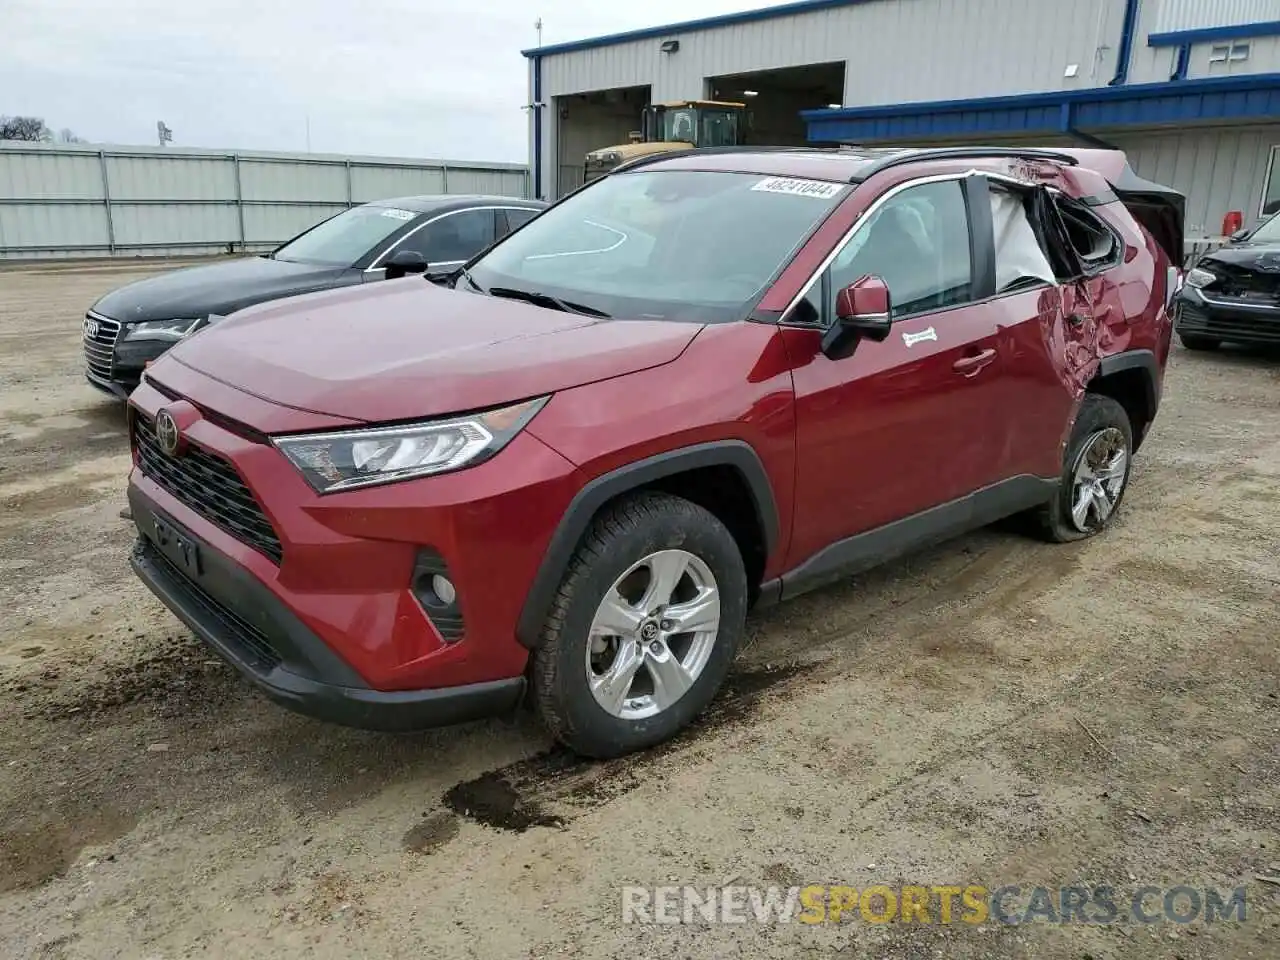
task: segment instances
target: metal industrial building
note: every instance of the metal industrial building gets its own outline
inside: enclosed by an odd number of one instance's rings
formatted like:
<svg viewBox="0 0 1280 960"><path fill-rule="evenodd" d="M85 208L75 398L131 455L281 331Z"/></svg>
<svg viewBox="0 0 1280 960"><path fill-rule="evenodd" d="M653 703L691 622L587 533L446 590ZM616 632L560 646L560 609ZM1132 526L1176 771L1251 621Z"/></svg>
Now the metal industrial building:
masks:
<svg viewBox="0 0 1280 960"><path fill-rule="evenodd" d="M1179 188L1188 195L1187 237L1218 236L1226 213L1239 210L1246 225L1280 205L1280 170L1273 175L1280 125L1280 0L805 0L784 5L527 50L530 87L530 163L537 196L552 199L581 183L585 152L627 140L645 103L685 99L745 100L752 108L754 142L789 144L908 144L957 142L1111 145L1123 148L1140 174Z"/></svg>

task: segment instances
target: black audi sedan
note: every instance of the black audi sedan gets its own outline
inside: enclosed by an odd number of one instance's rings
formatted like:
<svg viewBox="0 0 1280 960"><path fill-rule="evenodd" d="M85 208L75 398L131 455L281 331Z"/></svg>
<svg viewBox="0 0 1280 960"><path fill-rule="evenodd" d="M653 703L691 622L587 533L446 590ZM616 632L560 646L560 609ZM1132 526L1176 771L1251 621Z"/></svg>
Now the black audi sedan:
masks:
<svg viewBox="0 0 1280 960"><path fill-rule="evenodd" d="M503 196L411 196L377 201L350 208L314 226L267 254L175 270L128 284L105 295L90 307L82 324L87 380L94 386L124 400L137 385L145 365L180 340L218 318L257 303L325 289L422 273L427 275L448 274L501 237L536 216L548 204Z"/></svg>
<svg viewBox="0 0 1280 960"><path fill-rule="evenodd" d="M1246 230L1234 234L1227 245L1200 258L1188 272L1178 298L1175 325L1181 343L1191 350L1212 350L1227 342L1243 344L1280 346L1280 215L1272 215L1252 231Z"/></svg>

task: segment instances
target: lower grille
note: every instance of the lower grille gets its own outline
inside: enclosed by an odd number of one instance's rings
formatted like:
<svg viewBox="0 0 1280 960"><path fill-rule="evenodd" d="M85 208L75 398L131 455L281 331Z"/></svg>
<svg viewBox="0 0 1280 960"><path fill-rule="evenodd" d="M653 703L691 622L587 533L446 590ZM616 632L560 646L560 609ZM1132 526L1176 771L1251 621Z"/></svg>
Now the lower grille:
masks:
<svg viewBox="0 0 1280 960"><path fill-rule="evenodd" d="M113 359L116 342L122 325L117 321L91 312L86 314L83 325L83 344L87 368L89 372L99 379L110 381L113 375L114 365Z"/></svg>
<svg viewBox="0 0 1280 960"><path fill-rule="evenodd" d="M282 543L256 498L230 462L219 456L192 445L179 456L169 456L160 449L151 420L136 411L131 418L134 443L142 473L192 510L278 564L282 561Z"/></svg>
<svg viewBox="0 0 1280 960"><path fill-rule="evenodd" d="M1234 309L1213 304L1205 308L1183 303L1180 308L1177 324L1178 331L1192 335L1229 341L1237 340L1255 343L1280 344L1280 310L1258 310Z"/></svg>
<svg viewBox="0 0 1280 960"><path fill-rule="evenodd" d="M156 549L149 544L144 548L146 559L164 572L175 585L182 588L192 602L203 609L204 613L219 623L223 628L218 635L220 640L233 648L241 660L255 672L267 674L282 662L282 658L262 632L212 596L191 580Z"/></svg>

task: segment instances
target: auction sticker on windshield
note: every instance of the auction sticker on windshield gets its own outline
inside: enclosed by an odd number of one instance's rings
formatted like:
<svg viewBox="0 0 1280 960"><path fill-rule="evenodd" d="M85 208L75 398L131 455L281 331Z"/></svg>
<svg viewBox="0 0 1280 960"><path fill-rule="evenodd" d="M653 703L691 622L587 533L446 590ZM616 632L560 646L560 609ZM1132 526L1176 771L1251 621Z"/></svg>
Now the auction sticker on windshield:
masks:
<svg viewBox="0 0 1280 960"><path fill-rule="evenodd" d="M843 184L814 180L779 177L771 177L754 185L751 190L756 191L813 197L821 199L829 199L838 195L844 188Z"/></svg>
<svg viewBox="0 0 1280 960"><path fill-rule="evenodd" d="M382 211L380 215L383 216L405 221L412 220L415 215L413 212L396 208L389 208Z"/></svg>

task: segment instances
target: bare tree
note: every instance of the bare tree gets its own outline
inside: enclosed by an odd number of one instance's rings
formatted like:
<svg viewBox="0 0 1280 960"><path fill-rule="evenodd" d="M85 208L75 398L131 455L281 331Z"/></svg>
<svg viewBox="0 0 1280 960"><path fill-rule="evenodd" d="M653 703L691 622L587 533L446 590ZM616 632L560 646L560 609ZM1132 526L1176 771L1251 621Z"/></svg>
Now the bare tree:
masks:
<svg viewBox="0 0 1280 960"><path fill-rule="evenodd" d="M62 128L57 135L57 142L65 144L80 144L88 142L84 138L80 137L68 128Z"/></svg>
<svg viewBox="0 0 1280 960"><path fill-rule="evenodd" d="M52 133L41 118L26 116L0 116L0 140L43 141L48 141L52 139Z"/></svg>

